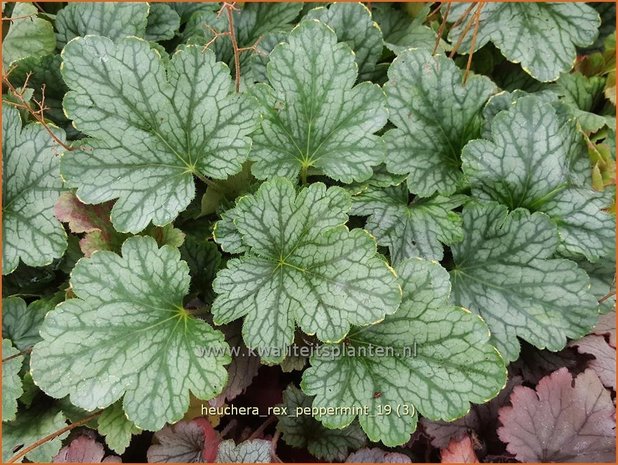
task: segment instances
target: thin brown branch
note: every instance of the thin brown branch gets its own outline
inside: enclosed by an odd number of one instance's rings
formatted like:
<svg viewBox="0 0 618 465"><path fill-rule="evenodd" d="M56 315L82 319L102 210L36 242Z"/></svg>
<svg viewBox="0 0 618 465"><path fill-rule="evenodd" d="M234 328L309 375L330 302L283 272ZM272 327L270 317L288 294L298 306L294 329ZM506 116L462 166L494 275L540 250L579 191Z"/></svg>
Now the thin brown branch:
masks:
<svg viewBox="0 0 618 465"><path fill-rule="evenodd" d="M231 430L237 426L237 421L236 419L232 419L225 427L221 432L220 435L221 438L224 438Z"/></svg>
<svg viewBox="0 0 618 465"><path fill-rule="evenodd" d="M473 17L474 25L474 29L473 34L471 39L471 43L465 73L464 71L463 83L465 84L467 80L471 68L472 60L475 49L476 43L480 22L480 14L484 4L483 2L480 2L475 13Z"/></svg>
<svg viewBox="0 0 618 465"><path fill-rule="evenodd" d="M616 295L616 290L612 290L607 294L599 299L598 298L598 303L601 304L603 303L612 297Z"/></svg>
<svg viewBox="0 0 618 465"><path fill-rule="evenodd" d="M458 39L456 43L451 50L449 57L452 59L457 52L463 41L467 35L471 28L474 23L474 19L476 15L472 15L466 22L463 30ZM462 15L460 19L465 18L470 13ZM471 6L476 7L479 5L475 3Z"/></svg>
<svg viewBox="0 0 618 465"><path fill-rule="evenodd" d="M8 88L10 92L19 102L13 102L7 101L5 103L26 111L39 123L40 123L56 143L67 151L75 150L66 144L54 133L45 119L44 112L48 109L45 105L45 98L44 94L45 90L45 86L42 87L42 97L40 101L33 99L34 103L38 106L39 110L35 110L29 102L24 97L23 92L18 91L10 81L8 77L11 71L11 68L7 73L2 75L2 79ZM31 75L27 75L25 84L23 85L24 90Z"/></svg>
<svg viewBox="0 0 618 465"><path fill-rule="evenodd" d="M16 20L27 19L31 18L36 16L36 12L35 14L24 15L20 16L10 17L2 17L2 21L10 21L12 22Z"/></svg>
<svg viewBox="0 0 618 465"><path fill-rule="evenodd" d="M447 5L446 10L443 15L441 23L438 30L435 44L432 53L432 55L436 53L445 30L448 18L449 13L451 8L451 3L447 1Z"/></svg>
<svg viewBox="0 0 618 465"><path fill-rule="evenodd" d="M2 363L16 358L20 356L22 356L28 354L32 351L32 348L28 348L23 350L18 353L12 355L2 359Z"/></svg>
<svg viewBox="0 0 618 465"><path fill-rule="evenodd" d="M234 3L224 3L222 9L225 9L226 14L227 14L229 30L228 31L233 50L234 57L235 77L235 85L236 93L240 91L241 76L240 73L240 55L241 51L238 45L235 28L234 21L234 12L236 8Z"/></svg>
<svg viewBox="0 0 618 465"><path fill-rule="evenodd" d="M10 458L6 463L15 463L24 457L33 450L50 441L60 436L66 432L70 431L89 422L100 415L103 411L98 411L76 422L70 424L38 440L32 444L22 449Z"/></svg>
<svg viewBox="0 0 618 465"><path fill-rule="evenodd" d="M272 415L266 420L251 434L247 440L250 440L259 438L270 425L276 421L276 416Z"/></svg>

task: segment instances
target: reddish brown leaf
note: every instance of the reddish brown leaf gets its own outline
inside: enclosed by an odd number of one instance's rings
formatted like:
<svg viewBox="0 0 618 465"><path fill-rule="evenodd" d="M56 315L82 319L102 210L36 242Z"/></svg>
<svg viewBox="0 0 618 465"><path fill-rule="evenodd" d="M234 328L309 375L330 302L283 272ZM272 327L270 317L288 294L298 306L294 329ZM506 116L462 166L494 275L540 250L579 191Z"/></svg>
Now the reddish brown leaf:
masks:
<svg viewBox="0 0 618 465"><path fill-rule="evenodd" d="M122 463L120 457L114 456L105 457L105 453L104 446L93 438L83 435L72 440L70 444L63 447L53 459L53 463L99 463L103 462L108 463Z"/></svg>
<svg viewBox="0 0 618 465"><path fill-rule="evenodd" d="M469 435L467 435L460 439L452 439L447 448L441 450L440 453L442 463L479 463L479 461L473 447L472 441Z"/></svg>
<svg viewBox="0 0 618 465"><path fill-rule="evenodd" d="M220 441L219 435L205 418L197 418L189 422L181 421L173 425L165 427L154 435L154 439L159 443L151 445L147 452L147 462L179 462L186 463L207 462L211 463L215 461Z"/></svg>
<svg viewBox="0 0 618 465"><path fill-rule="evenodd" d="M615 409L609 393L603 386L594 371L588 370L576 377L575 382L565 367L540 380L536 391L527 387L519 386L514 389L510 399L512 406L503 407L498 415L503 426L498 430L499 438L507 444L507 450L516 456L521 462L558 462L613 461L615 457Z"/></svg>
<svg viewBox="0 0 618 465"><path fill-rule="evenodd" d="M595 358L589 362L588 366L594 370L600 379L604 386L611 388L616 391L616 349L608 344L603 336L595 335L589 335L570 344L577 347L578 352L592 355Z"/></svg>
<svg viewBox="0 0 618 465"><path fill-rule="evenodd" d="M597 324L593 329L592 333L598 335L609 335L609 343L612 347L616 348L616 311L600 316L599 320Z"/></svg>

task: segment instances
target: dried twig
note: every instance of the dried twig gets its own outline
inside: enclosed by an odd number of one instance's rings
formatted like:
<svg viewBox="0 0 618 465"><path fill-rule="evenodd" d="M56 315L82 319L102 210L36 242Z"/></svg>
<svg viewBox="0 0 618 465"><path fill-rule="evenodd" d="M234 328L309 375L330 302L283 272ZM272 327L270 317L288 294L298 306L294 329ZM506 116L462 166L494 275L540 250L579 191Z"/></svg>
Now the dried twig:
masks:
<svg viewBox="0 0 618 465"><path fill-rule="evenodd" d="M463 81L465 85L470 71L473 55L475 50L476 43L480 22L480 14L484 4L483 2L480 2L475 13L473 18L474 24L474 29L471 41L470 49L466 67L464 74Z"/></svg>
<svg viewBox="0 0 618 465"><path fill-rule="evenodd" d="M45 119L44 112L50 108L45 106L45 85L41 88L42 96L40 102L33 98L33 101L37 106L39 110L35 110L30 103L24 98L23 91L19 91L10 81L8 77L12 69L9 69L7 73L2 75L2 79L8 88L10 92L19 102L6 101L5 103L26 111L39 123L40 123L49 134L55 142L67 151L75 150L63 142L53 131ZM26 80L22 88L25 89L30 77L30 73L26 76Z"/></svg>
<svg viewBox="0 0 618 465"><path fill-rule="evenodd" d="M448 57L453 58L455 54L456 54L464 39L467 35L471 28L474 23L474 20L476 16L476 13L467 20L463 30L454 46L451 51ZM475 3L472 5L478 9L479 5ZM468 15L464 14L461 18L464 18Z"/></svg>
<svg viewBox="0 0 618 465"><path fill-rule="evenodd" d="M451 3L447 1L447 5L446 10L443 15L441 23L438 30L435 44L432 53L432 55L436 53L443 35L447 23L448 17L451 7ZM442 6L441 4L440 7Z"/></svg>
<svg viewBox="0 0 618 465"><path fill-rule="evenodd" d="M217 39L224 36L229 37L233 48L235 75L235 88L237 92L239 92L241 79L240 58L241 53L248 51L257 52L257 46L263 37L261 37L256 40L253 45L245 47L239 47L237 39L234 21L234 12L238 10L235 3L224 3L218 13L218 17L225 11L228 22L228 30L223 32L215 30L214 28L209 25L205 25L210 31L213 37L204 46L205 49L209 48Z"/></svg>

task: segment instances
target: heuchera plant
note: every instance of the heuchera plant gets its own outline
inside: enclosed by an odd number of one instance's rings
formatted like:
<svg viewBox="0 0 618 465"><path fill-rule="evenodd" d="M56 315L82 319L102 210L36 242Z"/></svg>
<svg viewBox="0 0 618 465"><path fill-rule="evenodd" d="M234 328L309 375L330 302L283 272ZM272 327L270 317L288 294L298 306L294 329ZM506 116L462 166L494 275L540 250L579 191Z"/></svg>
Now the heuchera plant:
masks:
<svg viewBox="0 0 618 465"><path fill-rule="evenodd" d="M197 462L346 461L350 462L613 461L615 453L615 4L555 3L244 3L140 3L3 3L2 200L2 440L3 462Z"/></svg>

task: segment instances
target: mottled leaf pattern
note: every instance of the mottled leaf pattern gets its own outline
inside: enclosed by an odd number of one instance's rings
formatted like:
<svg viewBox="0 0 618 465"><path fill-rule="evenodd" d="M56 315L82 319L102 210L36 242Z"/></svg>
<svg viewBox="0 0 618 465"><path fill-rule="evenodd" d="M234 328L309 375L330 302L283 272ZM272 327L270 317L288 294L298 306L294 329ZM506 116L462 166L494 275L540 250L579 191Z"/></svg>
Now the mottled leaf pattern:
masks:
<svg viewBox="0 0 618 465"><path fill-rule="evenodd" d="M7 103L3 102L2 114L3 136L2 140L3 166L2 225L3 251L2 270L3 276L12 272L17 268L20 261L29 266L41 266L50 264L53 260L62 256L67 246L66 234L62 226L54 217L53 208L62 188L62 181L59 176L60 154L64 150L55 143L42 125L33 123L23 126L19 111ZM64 140L64 132L59 128L50 128L60 140Z"/></svg>
<svg viewBox="0 0 618 465"><path fill-rule="evenodd" d="M15 3L11 18L9 30L3 38L2 43L2 61L3 73L6 73L12 64L19 60L31 57L40 57L52 52L56 45L56 40L52 23L41 17L38 17L38 11L36 7L30 3Z"/></svg>
<svg viewBox="0 0 618 465"><path fill-rule="evenodd" d="M518 99L514 107L493 117L489 140L478 140L470 142L463 150L463 169L473 184L473 194L480 198L498 201L512 209L521 207L545 213L557 224L561 240L561 249L570 254L583 254L587 259L594 261L610 253L615 240L613 226L616 219L605 211L606 203L602 195L585 186L576 186L577 174L571 173L571 168L581 154L571 150L571 133L575 129L569 124L562 124L551 105L531 96Z"/></svg>
<svg viewBox="0 0 618 465"><path fill-rule="evenodd" d="M470 140L480 136L481 110L486 101L496 89L494 84L485 76L471 76L464 87L462 83L463 72L457 68L454 62L441 55L433 56L425 49L405 51L394 60L388 71L389 80L385 85L390 121L397 127L388 131L384 136L387 148L386 167L393 173L409 175L407 180L409 191L425 198L435 193L452 194L463 184L460 155L463 147Z"/></svg>
<svg viewBox="0 0 618 465"><path fill-rule="evenodd" d="M222 441L219 446L216 462L221 463L271 463L271 441L260 439L254 439L245 441L237 445L231 440Z"/></svg>
<svg viewBox="0 0 618 465"><path fill-rule="evenodd" d="M250 147L250 141L247 136L256 125L251 100L242 95L232 95L229 71L224 64L215 62L214 54L195 46L184 48L173 55L167 71L158 53L145 41L134 38L123 39L115 43L103 37L89 36L73 41L64 48L63 76L71 91L65 96L64 107L77 128L92 137L82 147L63 158L62 173L71 187L77 187L77 196L85 203L100 203L118 198L111 213L112 223L118 231L135 233L144 229L150 221L159 226L167 224L186 208L195 194L193 174L221 179L240 171Z"/></svg>
<svg viewBox="0 0 618 465"><path fill-rule="evenodd" d="M12 345L11 340L2 338L2 422L15 420L18 406L16 401L23 393L22 381L19 375L22 365L24 359L24 355Z"/></svg>
<svg viewBox="0 0 618 465"><path fill-rule="evenodd" d="M295 415L296 409L311 407L313 398L307 396L299 389L291 384L283 393L283 404L288 410L288 415L280 416L276 429L282 433L282 440L291 447L306 448L316 459L329 461L338 460L343 461L348 455L348 451L357 449L365 445L367 438L356 422L344 428L338 429L329 429L325 427L309 415Z"/></svg>
<svg viewBox="0 0 618 465"><path fill-rule="evenodd" d="M65 302L48 314L41 329L43 340L36 345L32 353L31 366L34 380L47 394L58 398L69 395L74 405L89 410L108 406L123 397L123 406L128 418L142 429L157 430L166 423L180 419L188 408L190 391L204 399L212 398L223 389L226 379L224 365L230 361L222 334L200 320L193 318L183 307L182 299L190 289L187 263L180 261L179 251L166 245L159 249L154 239L142 237L127 239L122 248L122 257L110 252L98 252L89 259L80 260L71 274L72 291L79 297ZM164 386L156 382L163 373L168 381ZM204 346L221 351L207 354L202 350Z"/></svg>
<svg viewBox="0 0 618 465"><path fill-rule="evenodd" d="M56 19L57 39L59 47L64 47L71 39L88 35L95 35L102 36L115 40L130 36L143 37L146 29L149 6L146 2L112 2L108 3L98 2L77 2L70 3L58 12Z"/></svg>
<svg viewBox="0 0 618 465"><path fill-rule="evenodd" d="M253 174L260 179L282 176L297 178L301 172L305 177L309 170L324 174L336 180L348 183L369 178L373 168L384 159L384 143L375 133L385 125L387 115L382 91L375 83L362 83L355 86L357 71L352 50L344 43L337 43L337 37L331 28L316 20L305 20L290 33L286 43L278 45L271 54L267 68L268 84L256 84L252 92L258 98L263 116L261 130L255 134L250 158L255 162L252 167Z"/></svg>
<svg viewBox="0 0 618 465"><path fill-rule="evenodd" d="M468 412L470 402L482 403L496 395L505 383L506 371L502 360L494 348L488 343L489 332L481 319L462 308L453 307L449 302L450 283L447 272L436 263L412 258L396 267L404 293L400 309L380 323L371 327L352 330L340 348L340 356L334 355L334 350L313 356L310 361L311 367L304 372L302 386L307 394L316 396L312 405L319 407L367 407L367 414L359 415L360 424L371 441L380 441L389 446L405 444L416 427L417 411L424 416L433 419L452 420ZM344 413L339 415L327 415L318 419L328 428L341 428L350 423L357 415ZM391 348L383 357L377 353L366 355L360 353L350 355L345 346ZM389 407L393 410L390 415L379 414Z"/></svg>
<svg viewBox="0 0 618 465"><path fill-rule="evenodd" d="M463 232L460 215L452 210L463 204L466 198L462 196L445 197L438 195L428 198L415 198L410 202L407 187L403 184L382 189L370 186L353 197L351 214L355 215L368 216L365 228L374 235L380 245L388 246L392 263L396 264L407 258L416 257L438 260L443 258L443 244L450 245L463 240Z"/></svg>
<svg viewBox="0 0 618 465"><path fill-rule="evenodd" d="M532 76L541 81L552 81L557 79L561 72L570 70L576 62L576 47L584 47L592 44L597 36L600 19L598 14L592 7L582 3L536 3L532 4L503 2L483 4L480 14L480 21L474 49L478 50L491 40L510 62L521 63L523 69ZM448 39L453 43L459 40L460 36L465 35L459 49L464 53L470 50L474 27L466 29L466 20L451 29ZM454 6L450 18L451 22L457 20L467 8L468 4L461 3Z"/></svg>
<svg viewBox="0 0 618 465"><path fill-rule="evenodd" d="M452 247L455 266L451 273L454 302L465 307L482 316L492 333L492 341L507 361L514 361L519 353L518 336L538 347L558 351L566 345L566 338L577 338L586 334L596 322L596 300L589 290L589 280L585 273L569 260L551 258L557 249L559 239L556 228L544 213L530 213L525 209L517 209L509 214L506 208L495 203L467 205L463 211L464 241Z"/></svg>
<svg viewBox="0 0 618 465"><path fill-rule="evenodd" d="M297 193L292 183L283 177L262 184L255 195L241 197L233 211L228 212L246 250L244 255L229 261L226 269L219 272L212 286L218 295L212 307L215 323L223 324L244 316L243 337L248 347L266 350L264 360L279 362L285 357L285 348L292 343L296 324L307 334L314 334L321 340L334 342L342 339L353 325L366 325L381 320L385 314L393 313L399 305L401 294L394 275L385 262L376 256L376 244L364 230L349 230L344 227L350 204L349 195L341 188L315 183Z"/></svg>

